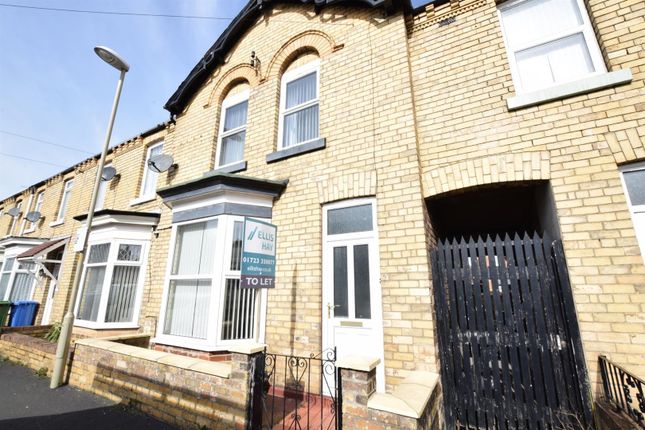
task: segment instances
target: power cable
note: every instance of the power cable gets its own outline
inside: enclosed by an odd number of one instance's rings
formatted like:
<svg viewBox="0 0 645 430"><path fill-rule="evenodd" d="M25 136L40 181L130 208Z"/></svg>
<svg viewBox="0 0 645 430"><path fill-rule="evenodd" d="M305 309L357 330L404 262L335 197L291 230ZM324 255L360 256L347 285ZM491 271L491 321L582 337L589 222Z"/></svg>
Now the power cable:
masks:
<svg viewBox="0 0 645 430"><path fill-rule="evenodd" d="M0 130L0 134L1 133L21 138L38 142L45 144L62 148L90 155L94 155L94 153L76 148L56 143L29 136L24 135L4 130Z"/></svg>
<svg viewBox="0 0 645 430"><path fill-rule="evenodd" d="M19 159L32 162L44 164L56 167L65 168L70 166L66 166L58 164L40 160L33 159L31 158L8 154L0 152L0 156L10 157L12 158Z"/></svg>
<svg viewBox="0 0 645 430"><path fill-rule="evenodd" d="M0 3L0 7L36 10L54 12L79 13L101 15L132 16L139 17L151 17L162 18L185 19L214 20L231 21L235 18L232 17L205 16L197 15L158 14L150 13L124 12L114 11L107 11L83 9L60 8L12 4L4 3ZM320 22L317 24L344 26L352 26L355 24L349 23L344 23ZM279 18L271 20L275 22L292 23L301 23L300 21L288 20L283 20Z"/></svg>
<svg viewBox="0 0 645 430"><path fill-rule="evenodd" d="M105 11L81 9L61 8L45 7L28 5L24 5L0 3L0 7L5 7L37 10L58 12L79 13L107 15L130 16L153 17L171 18L194 19L217 20L231 20L234 18L228 17L204 16L192 15L159 14L129 12L109 11Z"/></svg>

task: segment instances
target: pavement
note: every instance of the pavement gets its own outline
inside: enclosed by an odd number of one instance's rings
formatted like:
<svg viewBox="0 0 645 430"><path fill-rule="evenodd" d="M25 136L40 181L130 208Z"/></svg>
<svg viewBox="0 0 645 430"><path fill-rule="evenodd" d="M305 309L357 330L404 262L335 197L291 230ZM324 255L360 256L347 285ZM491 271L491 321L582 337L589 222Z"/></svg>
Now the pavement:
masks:
<svg viewBox="0 0 645 430"><path fill-rule="evenodd" d="M67 386L53 390L49 388L50 379L37 376L31 369L4 361L0 361L0 430L121 430L177 430L176 428L107 399Z"/></svg>

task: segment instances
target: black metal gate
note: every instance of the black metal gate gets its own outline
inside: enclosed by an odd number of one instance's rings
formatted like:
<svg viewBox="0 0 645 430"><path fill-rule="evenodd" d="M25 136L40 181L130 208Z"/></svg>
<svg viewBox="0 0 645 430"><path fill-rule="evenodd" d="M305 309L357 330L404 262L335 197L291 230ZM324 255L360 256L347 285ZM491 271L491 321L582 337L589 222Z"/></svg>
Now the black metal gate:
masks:
<svg viewBox="0 0 645 430"><path fill-rule="evenodd" d="M446 424L448 429L587 429L592 425L590 394L578 325L561 242L541 238L536 232L531 239L525 232L523 239L519 235L464 241L444 241L433 252L433 282L439 339Z"/></svg>
<svg viewBox="0 0 645 430"><path fill-rule="evenodd" d="M252 363L251 400L248 420L250 429L337 430L342 429L342 383L339 371L336 366L336 348L307 356L272 354L265 351L255 356Z"/></svg>

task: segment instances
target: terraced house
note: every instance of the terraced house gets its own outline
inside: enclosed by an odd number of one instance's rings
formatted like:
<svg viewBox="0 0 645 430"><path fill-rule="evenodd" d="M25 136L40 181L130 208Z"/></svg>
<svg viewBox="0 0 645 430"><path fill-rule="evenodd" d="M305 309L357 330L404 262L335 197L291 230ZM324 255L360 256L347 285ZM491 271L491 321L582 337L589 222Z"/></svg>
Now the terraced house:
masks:
<svg viewBox="0 0 645 430"><path fill-rule="evenodd" d="M76 310L76 336L97 337L134 332L150 334L156 350L225 362L239 345L251 341L266 345L270 353L304 356L335 348L339 359L366 357L376 393L368 396L369 415L344 417L346 429L384 423L376 411L398 414L431 426L423 412L408 412L396 399L415 397L402 386L440 373L444 423L483 428L557 428L562 413L589 422L591 396L602 395L600 355L638 375L645 375L645 3L637 0L436 0L415 8L403 1L252 1L248 3L163 106L171 113L170 121L114 147L107 158L118 176L103 182ZM74 244L86 218L96 166L95 157L0 202L3 258L0 299L33 298L41 303L37 324L61 320L76 267ZM275 288L250 289L240 286L242 223L249 216L277 225ZM146 162L159 153L173 155L174 167L157 174ZM35 223L25 220L25 214L37 210L43 217Z"/></svg>

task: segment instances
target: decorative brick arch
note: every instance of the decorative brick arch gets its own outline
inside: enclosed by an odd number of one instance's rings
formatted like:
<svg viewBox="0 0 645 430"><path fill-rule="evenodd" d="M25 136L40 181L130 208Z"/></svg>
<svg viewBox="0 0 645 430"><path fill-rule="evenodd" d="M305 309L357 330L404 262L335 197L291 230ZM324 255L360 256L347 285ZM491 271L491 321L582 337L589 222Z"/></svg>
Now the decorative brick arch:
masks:
<svg viewBox="0 0 645 430"><path fill-rule="evenodd" d="M217 82L207 102L204 107L208 107L215 103L217 105L221 104L221 103L228 92L233 86L241 82L247 82L252 87L259 85L259 78L256 70L249 63L244 63L235 66L228 70Z"/></svg>
<svg viewBox="0 0 645 430"><path fill-rule="evenodd" d="M341 49L344 45L336 45L332 37L321 31L315 30L308 30L293 37L284 44L282 46L273 57L269 63L263 80L269 80L279 77L293 59L303 53L310 51L315 51L321 58L337 50Z"/></svg>
<svg viewBox="0 0 645 430"><path fill-rule="evenodd" d="M424 197L430 197L440 194L464 188L502 182L538 180L550 180L550 154L547 150L521 153L497 155L462 161L432 169L426 169L423 174L423 191Z"/></svg>

